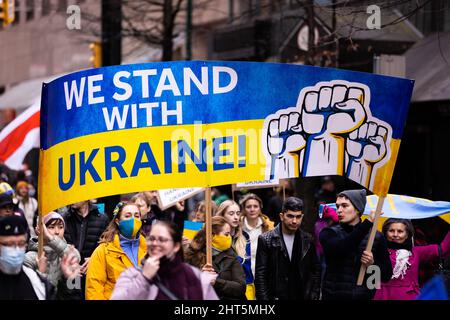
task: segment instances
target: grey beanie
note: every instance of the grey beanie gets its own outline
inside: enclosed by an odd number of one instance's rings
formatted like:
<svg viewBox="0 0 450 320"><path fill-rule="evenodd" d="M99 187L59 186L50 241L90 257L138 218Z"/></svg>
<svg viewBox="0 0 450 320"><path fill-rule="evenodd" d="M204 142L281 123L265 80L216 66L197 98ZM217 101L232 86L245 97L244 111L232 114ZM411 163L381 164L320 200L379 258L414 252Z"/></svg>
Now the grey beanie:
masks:
<svg viewBox="0 0 450 320"><path fill-rule="evenodd" d="M356 190L347 190L343 191L338 194L338 197L343 196L347 197L353 205L360 215L364 212L367 200L366 197L366 190L364 189L360 189Z"/></svg>

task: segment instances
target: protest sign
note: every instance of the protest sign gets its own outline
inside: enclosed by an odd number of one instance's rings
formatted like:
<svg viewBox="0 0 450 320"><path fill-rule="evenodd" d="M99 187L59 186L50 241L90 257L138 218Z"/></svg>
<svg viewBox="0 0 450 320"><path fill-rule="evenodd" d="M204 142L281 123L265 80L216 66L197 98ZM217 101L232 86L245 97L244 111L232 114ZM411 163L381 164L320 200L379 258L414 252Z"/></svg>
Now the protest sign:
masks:
<svg viewBox="0 0 450 320"><path fill-rule="evenodd" d="M175 189L166 189L158 190L158 194L159 204L162 211L172 206L178 202L189 198L200 192L204 191L204 188L177 188Z"/></svg>
<svg viewBox="0 0 450 320"><path fill-rule="evenodd" d="M387 194L401 139L414 81L372 74L307 66L267 63L190 61L124 65L85 70L69 74L43 85L41 106L40 203L41 212L47 212L74 202L116 194L148 190L175 188L205 187L249 181L325 175L340 175L348 177L379 195Z"/></svg>
<svg viewBox="0 0 450 320"><path fill-rule="evenodd" d="M253 181L240 183L234 184L232 185L233 190L249 189L268 188L279 186L279 179L268 179L270 180L257 181Z"/></svg>

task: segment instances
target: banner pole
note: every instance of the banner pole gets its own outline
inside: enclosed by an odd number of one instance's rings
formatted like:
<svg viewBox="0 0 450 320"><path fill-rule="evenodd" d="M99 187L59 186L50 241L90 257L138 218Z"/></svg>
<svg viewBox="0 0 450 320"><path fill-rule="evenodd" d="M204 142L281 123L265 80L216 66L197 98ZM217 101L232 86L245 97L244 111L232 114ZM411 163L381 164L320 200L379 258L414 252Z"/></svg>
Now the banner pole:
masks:
<svg viewBox="0 0 450 320"><path fill-rule="evenodd" d="M42 205L43 205L42 201L43 193L44 192L42 187L43 185L43 172L44 154L42 149L40 149L39 156L39 166L38 189L38 224L37 226L39 231L38 240L38 259L42 256L44 243L43 226L42 228L43 220Z"/></svg>
<svg viewBox="0 0 450 320"><path fill-rule="evenodd" d="M370 234L366 248L366 251L372 251L372 248L374 240L377 230L379 219L385 198L387 197L383 196L380 196L378 200L377 207L376 206L375 216ZM360 286L363 284L364 276L366 272L366 268L362 263L361 266L357 282L357 285Z"/></svg>
<svg viewBox="0 0 450 320"><path fill-rule="evenodd" d="M205 191L205 197L206 215L205 220L206 242L206 263L212 265L212 239L211 210L211 206L212 208L211 201L211 187L207 187Z"/></svg>

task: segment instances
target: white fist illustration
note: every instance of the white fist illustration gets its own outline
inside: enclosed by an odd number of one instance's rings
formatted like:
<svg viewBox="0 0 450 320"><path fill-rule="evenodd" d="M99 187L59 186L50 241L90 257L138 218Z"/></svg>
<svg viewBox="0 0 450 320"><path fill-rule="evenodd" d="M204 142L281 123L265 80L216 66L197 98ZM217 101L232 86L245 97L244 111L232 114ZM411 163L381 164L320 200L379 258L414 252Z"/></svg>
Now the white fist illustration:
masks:
<svg viewBox="0 0 450 320"><path fill-rule="evenodd" d="M357 130L351 132L347 141L346 150L348 155L347 174L348 177L353 180L368 188L370 188L371 181L373 173L373 167L385 157L387 153L387 145L388 129L385 127L374 122L369 122L364 124Z"/></svg>
<svg viewBox="0 0 450 320"><path fill-rule="evenodd" d="M303 133L300 121L300 114L296 112L290 112L292 113L282 115L277 119L272 119L269 123L269 128L267 138L267 143L269 154L276 156L279 156L289 152L293 152L302 148L305 146L305 140L302 134Z"/></svg>
<svg viewBox="0 0 450 320"><path fill-rule="evenodd" d="M297 104L301 109L303 130L307 137L308 157L304 158L305 163L303 166L304 176L310 176L344 174L345 145L344 141L348 134L358 128L365 122L367 115L364 105L368 95L363 87L358 87L356 83L348 86L341 84L332 85L327 85L317 86L305 92L303 96L301 95Z"/></svg>
<svg viewBox="0 0 450 320"><path fill-rule="evenodd" d="M351 132L347 141L347 154L355 160L363 160L371 163L375 163L381 161L385 157L387 148L386 147L386 142L388 131L384 126L378 125L374 122L369 122L364 124L357 130Z"/></svg>
<svg viewBox="0 0 450 320"><path fill-rule="evenodd" d="M303 101L301 102L302 112L302 122L305 133L312 135L320 135L333 134L338 135L350 132L362 125L366 118L366 113L364 109L363 104L365 97L364 89L357 87L350 87L348 88L344 85L336 85L332 87L328 86L323 86L317 91L310 91L305 93Z"/></svg>
<svg viewBox="0 0 450 320"><path fill-rule="evenodd" d="M275 171L278 171L278 178L286 178L295 173L299 166L299 158L295 159L292 157L292 153L298 152L305 147L306 141L303 135L302 125L300 121L301 117L298 112L289 112L291 113L282 114L277 118L270 120L268 127L267 138L267 148L272 160L270 174L272 180L275 176Z"/></svg>

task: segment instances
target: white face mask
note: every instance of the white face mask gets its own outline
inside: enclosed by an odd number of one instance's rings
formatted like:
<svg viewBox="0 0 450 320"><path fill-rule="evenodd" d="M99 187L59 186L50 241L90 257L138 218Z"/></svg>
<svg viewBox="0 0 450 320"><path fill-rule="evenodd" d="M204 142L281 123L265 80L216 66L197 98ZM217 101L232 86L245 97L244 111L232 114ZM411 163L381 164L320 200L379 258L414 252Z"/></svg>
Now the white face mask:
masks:
<svg viewBox="0 0 450 320"><path fill-rule="evenodd" d="M23 263L25 255L25 249L20 248L16 247L0 246L0 271L6 274L10 275L14 275L19 274L22 268Z"/></svg>

